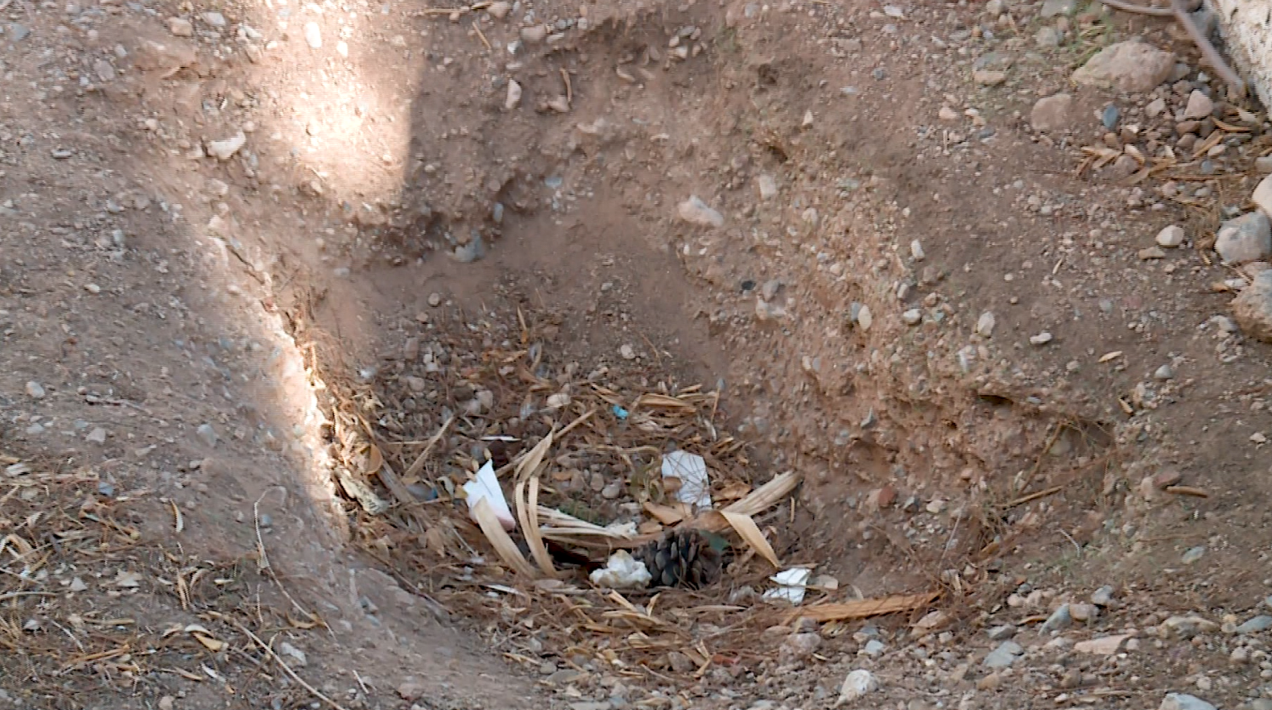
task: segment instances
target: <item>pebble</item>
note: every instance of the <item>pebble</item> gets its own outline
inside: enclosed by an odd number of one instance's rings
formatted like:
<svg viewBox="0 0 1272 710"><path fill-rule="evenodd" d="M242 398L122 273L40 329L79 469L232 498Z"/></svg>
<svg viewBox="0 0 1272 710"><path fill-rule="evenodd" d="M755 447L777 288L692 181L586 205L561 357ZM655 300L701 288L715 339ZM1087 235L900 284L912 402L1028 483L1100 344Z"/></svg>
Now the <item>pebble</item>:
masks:
<svg viewBox="0 0 1272 710"><path fill-rule="evenodd" d="M1167 381L1172 379L1175 377L1175 373L1172 367L1168 364L1164 364L1156 369L1153 376L1156 380L1163 381Z"/></svg>
<svg viewBox="0 0 1272 710"><path fill-rule="evenodd" d="M1050 343L1053 339L1053 335L1045 331L1033 336L1030 336L1029 341L1032 344L1036 346L1041 346Z"/></svg>
<svg viewBox="0 0 1272 710"><path fill-rule="evenodd" d="M634 349L630 344L623 344L620 348L620 356L625 360L633 360L638 356Z"/></svg>
<svg viewBox="0 0 1272 710"><path fill-rule="evenodd" d="M986 86L995 86L1003 84L1007 78L1007 73L1003 71L993 70L974 70L973 74L973 78L976 83Z"/></svg>
<svg viewBox="0 0 1272 710"><path fill-rule="evenodd" d="M218 436L211 424L206 423L198 426L196 430L196 434L208 447L215 447L218 441Z"/></svg>
<svg viewBox="0 0 1272 710"><path fill-rule="evenodd" d="M228 160L233 156L245 145L247 138L244 132L240 130L233 136L227 139L208 142L206 147L208 154L222 161Z"/></svg>
<svg viewBox="0 0 1272 710"><path fill-rule="evenodd" d="M1239 634L1248 634L1260 632L1272 629L1272 616L1266 615L1260 615L1252 618L1238 626L1235 631Z"/></svg>
<svg viewBox="0 0 1272 710"><path fill-rule="evenodd" d="M1158 245L1165 248L1176 248L1183 244L1185 236L1183 228L1177 225L1169 225L1161 230L1156 236L1155 240Z"/></svg>
<svg viewBox="0 0 1272 710"><path fill-rule="evenodd" d="M1004 668L1010 666L1025 652L1021 645L1011 640L1002 643L985 657L984 661L984 665L989 668Z"/></svg>
<svg viewBox="0 0 1272 710"><path fill-rule="evenodd" d="M116 73L114 67L110 62L103 59L98 59L93 62L94 71L102 82L108 82L116 79Z"/></svg>
<svg viewBox="0 0 1272 710"><path fill-rule="evenodd" d="M719 212L713 209L695 195L678 204L677 212L680 219L694 225L720 228L724 223L724 218Z"/></svg>
<svg viewBox="0 0 1272 710"><path fill-rule="evenodd" d="M919 324L922 319L922 312L918 309L909 309L902 313L902 319L905 324L913 326Z"/></svg>
<svg viewBox="0 0 1272 710"><path fill-rule="evenodd" d="M1255 163L1256 169L1261 173L1267 174L1268 173L1272 173L1272 155L1264 156L1256 158Z"/></svg>
<svg viewBox="0 0 1272 710"><path fill-rule="evenodd" d="M1213 101L1205 93L1200 90L1193 90L1190 95L1184 113L1184 118L1189 119L1200 120L1210 117L1214 109Z"/></svg>
<svg viewBox="0 0 1272 710"><path fill-rule="evenodd" d="M1000 641L1008 639L1012 637L1016 634L1017 630L1015 626L1010 624L1006 624L990 628L987 632L988 636L991 640Z"/></svg>
<svg viewBox="0 0 1272 710"><path fill-rule="evenodd" d="M1045 0L1040 12L1040 16L1045 19L1063 15L1066 16L1074 14L1077 6L1077 0Z"/></svg>
<svg viewBox="0 0 1272 710"><path fill-rule="evenodd" d="M1071 618L1075 621L1082 622L1088 622L1092 621L1098 616L1099 610L1095 605L1084 603L1075 603L1069 605Z"/></svg>
<svg viewBox="0 0 1272 710"><path fill-rule="evenodd" d="M778 192L778 187L775 179L772 175L762 174L757 177L757 186L761 199L768 200L777 196Z"/></svg>
<svg viewBox="0 0 1272 710"><path fill-rule="evenodd" d="M879 681L869 670L857 669L848 673L841 686L840 693L836 706L854 702L862 697L879 689L880 685Z"/></svg>
<svg viewBox="0 0 1272 710"><path fill-rule="evenodd" d="M877 639L871 639L867 641L862 650L867 655L873 657L877 657L882 654L885 649L885 644Z"/></svg>
<svg viewBox="0 0 1272 710"><path fill-rule="evenodd" d="M1069 604L1063 604L1054 611L1046 620L1040 628L1040 633L1046 633L1063 629L1071 625L1072 618Z"/></svg>
<svg viewBox="0 0 1272 710"><path fill-rule="evenodd" d="M30 381L26 383L25 390L28 396L37 400L42 399L46 396L46 392L43 386L39 383L35 381Z"/></svg>
<svg viewBox="0 0 1272 710"><path fill-rule="evenodd" d="M1190 565L1195 563L1203 557L1206 551L1205 546L1196 546L1186 551L1181 558L1181 562L1186 565Z"/></svg>
<svg viewBox="0 0 1272 710"><path fill-rule="evenodd" d="M279 652L283 655L288 657L293 661L295 666L307 666L307 659L304 652L284 640L279 646Z"/></svg>
<svg viewBox="0 0 1272 710"><path fill-rule="evenodd" d="M1106 636L1075 643L1073 647L1074 652L1108 656L1115 654L1130 637L1130 634L1121 634L1119 635Z"/></svg>
<svg viewBox="0 0 1272 710"><path fill-rule="evenodd" d="M684 653L677 651L673 651L668 654L667 661L672 670L678 673L691 673L697 670L697 665Z"/></svg>
<svg viewBox="0 0 1272 710"><path fill-rule="evenodd" d="M78 575L72 579L68 588L72 592L81 592L85 591L89 588Z"/></svg>
<svg viewBox="0 0 1272 710"><path fill-rule="evenodd" d="M794 660L802 660L811 657L821 645L822 639L819 633L814 632L792 633L783 643L779 651L779 656L785 663Z"/></svg>
<svg viewBox="0 0 1272 710"><path fill-rule="evenodd" d="M976 333L985 338L990 338L996 325L996 317L992 312L986 311L979 316L976 326Z"/></svg>
<svg viewBox="0 0 1272 710"><path fill-rule="evenodd" d="M1216 706L1193 695L1180 693L1169 693L1164 698L1159 706L1159 710L1216 710Z"/></svg>
<svg viewBox="0 0 1272 710"><path fill-rule="evenodd" d="M320 49L322 46L322 38L320 26L315 22L309 22L304 25L303 33L306 44L312 49Z"/></svg>
<svg viewBox="0 0 1272 710"><path fill-rule="evenodd" d="M15 42L20 42L30 35L30 29L23 25L18 23L13 23L9 25L9 34L11 39Z"/></svg>
<svg viewBox="0 0 1272 710"><path fill-rule="evenodd" d="M509 79L505 102L505 109L510 111L516 108L520 103L523 92L521 85L517 81Z"/></svg>
<svg viewBox="0 0 1272 710"><path fill-rule="evenodd" d="M493 3L486 8L486 12L495 19L502 20L508 15L512 7L510 3L502 0Z"/></svg>
<svg viewBox="0 0 1272 710"><path fill-rule="evenodd" d="M1059 46L1063 40L1063 33L1055 27L1049 26L1042 26L1035 34L1035 43L1042 48L1054 48Z"/></svg>
<svg viewBox="0 0 1272 710"><path fill-rule="evenodd" d="M1272 256L1272 225L1266 215L1257 211L1223 222L1218 232L1214 248L1225 264L1238 265L1254 261L1264 260Z"/></svg>
<svg viewBox="0 0 1272 710"><path fill-rule="evenodd" d="M1126 93L1146 93L1151 91L1169 78L1175 66L1175 58L1173 54L1137 40L1129 40L1110 45L1099 52L1073 73L1072 78L1077 84L1114 88Z"/></svg>
<svg viewBox="0 0 1272 710"><path fill-rule="evenodd" d="M1260 272L1247 287L1232 302L1233 318L1247 336L1266 342L1272 342L1272 270Z"/></svg>
<svg viewBox="0 0 1272 710"><path fill-rule="evenodd" d="M201 16L204 22L213 27L222 28L226 26L227 22L224 16L219 12L204 12Z"/></svg>
<svg viewBox="0 0 1272 710"><path fill-rule="evenodd" d="M853 320L860 329L864 331L868 331L872 324L872 315L868 306L863 304L853 304L855 312Z"/></svg>
<svg viewBox="0 0 1272 710"><path fill-rule="evenodd" d="M191 37L193 34L193 26L191 22L182 18L173 17L168 20L168 28L171 34L178 37Z"/></svg>
<svg viewBox="0 0 1272 710"><path fill-rule="evenodd" d="M1252 194L1251 200L1259 209L1264 215L1272 215L1272 176L1263 178ZM1263 156L1266 158L1272 158L1272 156ZM1272 168L1269 168L1268 172L1272 172Z"/></svg>
<svg viewBox="0 0 1272 710"><path fill-rule="evenodd" d="M910 247L912 258L917 262L922 262L925 258L925 253L919 240L916 239L911 241Z"/></svg>
<svg viewBox="0 0 1272 710"><path fill-rule="evenodd" d="M105 429L100 427L95 427L86 437L86 442L100 444L104 443L107 437L107 433Z"/></svg>
<svg viewBox="0 0 1272 710"><path fill-rule="evenodd" d="M523 42L527 44L538 44L542 42L546 39L548 33L548 29L546 25L537 25L529 27L525 27L520 30L520 36Z"/></svg>
<svg viewBox="0 0 1272 710"><path fill-rule="evenodd" d="M427 298L427 302L430 307L438 307L442 302L442 298L440 294L436 292L432 292Z"/></svg>
<svg viewBox="0 0 1272 710"><path fill-rule="evenodd" d="M1073 100L1071 95L1067 93L1061 93L1040 99L1034 104L1030 117L1031 125L1035 131L1045 132L1062 130L1069 125Z"/></svg>

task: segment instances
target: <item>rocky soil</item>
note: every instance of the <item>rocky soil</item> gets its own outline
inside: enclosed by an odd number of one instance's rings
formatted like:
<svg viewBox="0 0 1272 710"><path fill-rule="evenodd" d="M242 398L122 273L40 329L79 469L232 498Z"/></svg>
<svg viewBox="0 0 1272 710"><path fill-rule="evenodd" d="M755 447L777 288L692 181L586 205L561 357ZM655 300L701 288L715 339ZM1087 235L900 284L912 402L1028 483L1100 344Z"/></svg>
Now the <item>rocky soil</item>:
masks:
<svg viewBox="0 0 1272 710"><path fill-rule="evenodd" d="M388 2L0 2L0 334L0 648L0 707L339 707L806 708L831 706L1264 708L1272 705L1266 494L1272 321L1272 126L1264 109L1223 84L1176 22L1069 0L907 3L491 3L445 8ZM772 531L779 554L836 578L842 598L941 588L945 596L920 614L839 625L795 621L755 632L756 659L695 673L673 656L652 675L530 643L512 654L497 632L447 612L367 551L357 504L339 481L330 378L356 382L364 412L395 403L372 427L395 440L428 440L449 396L439 375L476 365L484 348L513 342L527 313L576 384L610 371L635 381L697 383L721 393L721 418L754 448L754 467L803 474L798 502ZM493 406L472 392L474 417Z"/></svg>

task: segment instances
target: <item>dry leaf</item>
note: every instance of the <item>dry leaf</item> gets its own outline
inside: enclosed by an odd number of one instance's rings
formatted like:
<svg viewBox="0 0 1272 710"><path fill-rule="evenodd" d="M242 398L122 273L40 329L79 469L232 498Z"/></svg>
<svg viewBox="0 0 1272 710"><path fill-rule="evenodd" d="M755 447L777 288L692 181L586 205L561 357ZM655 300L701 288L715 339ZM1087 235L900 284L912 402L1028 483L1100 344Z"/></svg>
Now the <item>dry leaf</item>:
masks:
<svg viewBox="0 0 1272 710"><path fill-rule="evenodd" d="M500 558L516 572L530 578L535 576L533 569L504 529L488 500L482 498L474 508L473 512L482 530Z"/></svg>
<svg viewBox="0 0 1272 710"><path fill-rule="evenodd" d="M659 522L664 525L675 525L685 518L685 514L682 510L672 506L662 505L647 501L644 505L644 509Z"/></svg>
<svg viewBox="0 0 1272 710"><path fill-rule="evenodd" d="M114 581L115 586L123 588L136 588L140 586L140 573L132 571L119 570Z"/></svg>
<svg viewBox="0 0 1272 710"><path fill-rule="evenodd" d="M821 622L861 619L922 608L938 598L939 594L934 592L914 595L897 595L881 598L865 599L851 602L821 605L802 608L793 614L791 618L809 617Z"/></svg>
<svg viewBox="0 0 1272 710"><path fill-rule="evenodd" d="M748 515L723 510L722 514L728 522L749 545L776 568L780 568L780 564L774 551L752 518Z"/></svg>
<svg viewBox="0 0 1272 710"><path fill-rule="evenodd" d="M209 650L215 653L219 652L226 648L227 644L213 637L199 633L192 633L193 637Z"/></svg>
<svg viewBox="0 0 1272 710"><path fill-rule="evenodd" d="M526 494L527 481L519 481L514 488L514 498L517 508L517 514L523 529L527 544L536 562L544 574L551 578L556 576L551 557L545 547L539 526L537 507L539 488L539 479L537 473L531 473L528 483L529 490ZM545 439L550 440L551 434Z"/></svg>

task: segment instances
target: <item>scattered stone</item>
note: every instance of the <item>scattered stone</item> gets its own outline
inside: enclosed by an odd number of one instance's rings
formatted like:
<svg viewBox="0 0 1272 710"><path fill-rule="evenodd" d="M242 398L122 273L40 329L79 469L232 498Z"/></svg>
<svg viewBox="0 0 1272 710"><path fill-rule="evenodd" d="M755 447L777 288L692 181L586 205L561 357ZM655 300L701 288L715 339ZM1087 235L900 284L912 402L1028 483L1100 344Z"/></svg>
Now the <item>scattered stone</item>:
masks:
<svg viewBox="0 0 1272 710"><path fill-rule="evenodd" d="M796 660L803 660L812 656L820 646L822 642L820 634L814 632L792 633L783 643L779 650L779 657L783 663L789 663Z"/></svg>
<svg viewBox="0 0 1272 710"><path fill-rule="evenodd" d="M878 680L869 670L858 669L849 672L842 683L839 697L835 704L836 707L856 701L862 697L879 689L880 685Z"/></svg>
<svg viewBox="0 0 1272 710"><path fill-rule="evenodd" d="M94 427L86 437L86 441L90 443L103 444L107 437L107 433L105 429L101 427Z"/></svg>
<svg viewBox="0 0 1272 710"><path fill-rule="evenodd" d="M502 20L508 15L512 7L510 3L502 0L493 3L486 8L486 12L495 19Z"/></svg>
<svg viewBox="0 0 1272 710"><path fill-rule="evenodd" d="M1144 110L1146 115L1150 118L1155 118L1163 113L1166 109L1166 104L1165 99L1161 98L1155 99L1145 106Z"/></svg>
<svg viewBox="0 0 1272 710"><path fill-rule="evenodd" d="M202 13L201 16L204 22L213 27L220 28L224 28L227 24L226 18L219 12L211 11Z"/></svg>
<svg viewBox="0 0 1272 710"><path fill-rule="evenodd" d="M182 37L189 37L193 36L193 26L191 22L182 18L173 17L168 19L168 29L173 36Z"/></svg>
<svg viewBox="0 0 1272 710"><path fill-rule="evenodd" d="M1272 342L1272 271L1264 271L1257 275L1232 303L1233 317L1244 333L1248 336L1264 342Z"/></svg>
<svg viewBox="0 0 1272 710"><path fill-rule="evenodd" d="M218 436L211 424L206 423L197 427L196 434L208 447L215 447L218 441Z"/></svg>
<svg viewBox="0 0 1272 710"><path fill-rule="evenodd" d="M1072 102L1072 96L1067 93L1061 93L1040 99L1035 103L1031 113L1031 124L1035 131L1045 132L1062 130L1069 125Z"/></svg>
<svg viewBox="0 0 1272 710"><path fill-rule="evenodd" d="M1110 607L1113 601L1114 589L1111 585L1105 585L1096 590L1091 597L1091 602L1099 607L1105 608Z"/></svg>
<svg viewBox="0 0 1272 710"><path fill-rule="evenodd" d="M623 344L620 348L620 355L625 360L633 360L638 356L634 349L630 344Z"/></svg>
<svg viewBox="0 0 1272 710"><path fill-rule="evenodd" d="M882 654L885 649L885 644L877 639L871 639L867 641L862 650L865 655L872 657L877 657Z"/></svg>
<svg viewBox="0 0 1272 710"><path fill-rule="evenodd" d="M1193 695L1178 693L1168 693L1159 706L1159 710L1217 710L1214 705Z"/></svg>
<svg viewBox="0 0 1272 710"><path fill-rule="evenodd" d="M525 27L520 30L520 37L524 43L532 45L542 43L546 38L548 33L548 29L546 25L536 25L529 27Z"/></svg>
<svg viewBox="0 0 1272 710"><path fill-rule="evenodd" d="M1041 346L1050 343L1053 339L1053 335L1045 331L1033 336L1030 336L1029 341L1032 344L1036 346Z"/></svg>
<svg viewBox="0 0 1272 710"><path fill-rule="evenodd" d="M1272 258L1272 224L1264 213L1256 211L1241 216L1223 223L1218 231L1214 249L1226 265L1237 265Z"/></svg>
<svg viewBox="0 0 1272 710"><path fill-rule="evenodd" d="M1203 557L1206 551L1205 546L1196 546L1186 551L1181 558L1181 562L1186 565L1190 565L1195 563Z"/></svg>
<svg viewBox="0 0 1272 710"><path fill-rule="evenodd" d="M1210 117L1214 109L1213 101L1205 93L1200 90L1193 90L1190 95L1184 113L1184 118L1189 119L1200 120Z"/></svg>
<svg viewBox="0 0 1272 710"><path fill-rule="evenodd" d="M997 86L1003 84L1007 79L1007 74L1005 71L991 70L973 70L973 78L976 83L986 86Z"/></svg>
<svg viewBox="0 0 1272 710"><path fill-rule="evenodd" d="M1072 621L1070 606L1069 604L1063 604L1054 611L1040 627L1040 633L1046 633L1063 629L1071 625Z"/></svg>
<svg viewBox="0 0 1272 710"><path fill-rule="evenodd" d="M1272 216L1272 176L1263 178L1252 194L1251 200L1259 209L1263 214ZM1272 156L1263 156L1266 158L1272 158ZM1272 172L1272 168L1269 168L1268 172Z"/></svg>
<svg viewBox="0 0 1272 710"><path fill-rule="evenodd" d="M919 324L922 319L922 311L918 309L909 309L902 313L902 319L905 324L911 326Z"/></svg>
<svg viewBox="0 0 1272 710"><path fill-rule="evenodd" d="M938 118L944 121L951 122L959 120L960 114L948 106L943 105L938 112Z"/></svg>
<svg viewBox="0 0 1272 710"><path fill-rule="evenodd" d="M1153 376L1156 380L1163 381L1167 381L1172 379L1175 377L1175 373L1172 367L1168 364L1164 364L1156 369Z"/></svg>
<svg viewBox="0 0 1272 710"><path fill-rule="evenodd" d="M1021 645L1011 640L1002 643L987 655L983 662L986 667L995 669L1008 667L1014 663L1025 652Z"/></svg>
<svg viewBox="0 0 1272 710"><path fill-rule="evenodd" d="M1075 643L1073 647L1074 652L1106 656L1115 654L1131 636L1129 633L1117 635L1107 636Z"/></svg>
<svg viewBox="0 0 1272 710"><path fill-rule="evenodd" d="M116 77L116 73L112 64L108 61L104 59L96 59L93 64L94 71L98 77L103 82L113 81Z"/></svg>
<svg viewBox="0 0 1272 710"><path fill-rule="evenodd" d="M1164 251L1158 247L1154 246L1139 250L1137 254L1139 259L1145 261L1163 259L1166 255Z"/></svg>
<svg viewBox="0 0 1272 710"><path fill-rule="evenodd" d="M1094 621L1099 612L1098 607L1092 604L1082 603L1074 603L1069 605L1071 618L1075 621L1085 623Z"/></svg>
<svg viewBox="0 0 1272 710"><path fill-rule="evenodd" d="M713 209L696 196L692 196L679 204L677 209L679 217L684 221L694 225L720 228L724 223L724 218L719 212Z"/></svg>
<svg viewBox="0 0 1272 710"><path fill-rule="evenodd" d="M505 109L510 111L516 108L520 103L523 92L521 85L517 81L509 79L505 103Z"/></svg>
<svg viewBox="0 0 1272 710"><path fill-rule="evenodd" d="M991 640L1000 641L1008 639L1016 635L1017 629L1014 625L1008 624L1002 625L990 628L987 632L988 636Z"/></svg>
<svg viewBox="0 0 1272 710"><path fill-rule="evenodd" d="M30 34L30 29L19 23L11 23L9 26L9 34L11 39L15 42L20 42L27 38Z"/></svg>
<svg viewBox="0 0 1272 710"><path fill-rule="evenodd" d="M1258 615L1236 627L1236 632L1242 635L1256 633L1272 629L1272 616L1268 615Z"/></svg>
<svg viewBox="0 0 1272 710"><path fill-rule="evenodd" d="M1169 78L1175 66L1175 58L1173 54L1137 40L1129 40L1110 45L1095 55L1083 66L1074 72L1072 78L1078 84L1117 89L1126 93L1143 93L1150 92Z"/></svg>
<svg viewBox="0 0 1272 710"><path fill-rule="evenodd" d="M1261 173L1267 174L1272 172L1272 155L1264 156L1256 158L1255 163L1256 169Z"/></svg>
<svg viewBox="0 0 1272 710"><path fill-rule="evenodd" d="M405 700L409 702L416 700L420 697L428 690L428 685L416 678L412 676L402 682L397 688L397 693Z"/></svg>
<svg viewBox="0 0 1272 710"><path fill-rule="evenodd" d="M917 262L922 262L925 258L925 253L919 240L916 239L911 241L910 247L912 258Z"/></svg>
<svg viewBox="0 0 1272 710"><path fill-rule="evenodd" d="M303 28L303 33L306 44L312 49L316 50L321 48L323 41L320 26L315 22L307 22Z"/></svg>
<svg viewBox="0 0 1272 710"><path fill-rule="evenodd" d="M1072 15L1076 12L1077 0L1045 0L1040 12L1040 16L1045 19L1063 15L1066 16Z"/></svg>
<svg viewBox="0 0 1272 710"><path fill-rule="evenodd" d="M37 400L42 399L46 396L46 392L42 385L35 381L30 381L26 383L25 390L28 396Z"/></svg>
<svg viewBox="0 0 1272 710"><path fill-rule="evenodd" d="M307 659L304 652L284 640L279 646L279 652L283 655L288 657L294 661L294 665L303 666L307 666Z"/></svg>
<svg viewBox="0 0 1272 710"><path fill-rule="evenodd" d="M996 325L996 320L995 315L991 312L987 311L982 313L978 319L976 326L976 333L985 338L990 338Z"/></svg>
<svg viewBox="0 0 1272 710"><path fill-rule="evenodd" d="M451 253L451 257L460 263L471 263L482 259L485 255L485 247L483 238L479 235L472 237L468 244L455 247Z"/></svg>
<svg viewBox="0 0 1272 710"><path fill-rule="evenodd" d="M762 174L757 177L757 186L761 199L768 200L777 196L778 192L778 187L775 179L772 175Z"/></svg>
<svg viewBox="0 0 1272 710"><path fill-rule="evenodd" d="M686 654L678 651L673 651L668 654L668 663L674 672L681 673L691 673L696 671L698 667Z"/></svg>
<svg viewBox="0 0 1272 710"><path fill-rule="evenodd" d="M1200 616L1194 615L1190 616L1171 616L1159 626L1166 636L1183 639L1189 639L1200 633L1212 632L1218 629L1219 625Z"/></svg>
<svg viewBox="0 0 1272 710"><path fill-rule="evenodd" d="M1177 225L1169 225L1161 230L1156 236L1155 240L1158 245L1165 248L1176 248L1183 244L1185 236L1183 228Z"/></svg>
<svg viewBox="0 0 1272 710"><path fill-rule="evenodd" d="M1058 28L1047 25L1039 28L1035 34L1035 44L1041 48L1054 48L1060 46L1063 40L1063 34Z"/></svg>
<svg viewBox="0 0 1272 710"><path fill-rule="evenodd" d="M80 577L76 576L71 581L68 588L69 591L75 593L86 591L88 587L86 584Z"/></svg>
<svg viewBox="0 0 1272 710"><path fill-rule="evenodd" d="M872 324L872 315L868 305L860 304L855 313L853 320L862 331L868 331ZM856 307L858 304L854 304Z"/></svg>
<svg viewBox="0 0 1272 710"><path fill-rule="evenodd" d="M236 154L245 144L247 139L244 132L240 129L235 135L230 138L222 140L208 142L206 146L208 154L220 160L224 161L228 160Z"/></svg>

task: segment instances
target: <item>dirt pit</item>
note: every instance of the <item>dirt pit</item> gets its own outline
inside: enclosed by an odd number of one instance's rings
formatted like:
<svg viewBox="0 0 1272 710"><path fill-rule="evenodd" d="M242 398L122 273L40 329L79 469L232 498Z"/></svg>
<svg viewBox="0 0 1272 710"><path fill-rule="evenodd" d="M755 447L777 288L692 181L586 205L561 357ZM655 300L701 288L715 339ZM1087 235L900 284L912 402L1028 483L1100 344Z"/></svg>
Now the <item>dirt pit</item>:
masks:
<svg viewBox="0 0 1272 710"><path fill-rule="evenodd" d="M1272 703L1265 572L1266 345L1246 340L1224 313L1255 269L1221 267L1212 246L1221 221L1244 211L1270 143L1261 107L1224 92L1171 21L1053 3L813 3L660 6L491 2L456 8L352 4L9 6L3 69L13 80L3 107L5 260L0 266L4 493L0 493L0 707L335 707L808 708L840 703L906 707L1152 706L1173 692L1224 708ZM706 585L610 591L587 577L612 554L691 527L723 564ZM1128 93L1072 84L1072 69L1130 35L1171 54L1169 79ZM501 476L516 530L471 520L461 489L486 462ZM690 510L661 470L677 451L703 457L712 505ZM783 600L774 572L810 569L801 602ZM1182 228L1183 242L1154 239L1169 224Z"/></svg>

